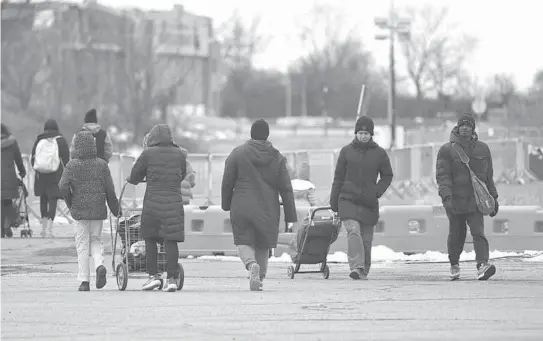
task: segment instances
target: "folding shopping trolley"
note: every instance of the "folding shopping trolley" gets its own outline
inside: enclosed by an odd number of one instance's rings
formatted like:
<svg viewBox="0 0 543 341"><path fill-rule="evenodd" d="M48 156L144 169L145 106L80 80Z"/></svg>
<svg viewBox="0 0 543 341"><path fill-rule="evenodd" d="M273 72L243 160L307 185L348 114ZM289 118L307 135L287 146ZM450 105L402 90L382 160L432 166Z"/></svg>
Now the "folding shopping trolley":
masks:
<svg viewBox="0 0 543 341"><path fill-rule="evenodd" d="M10 228L21 228L20 233L20 238L28 237L32 237L33 232L30 228L29 217L29 210L27 202L27 198L29 193L22 179L18 179L18 189L19 197L13 201L14 215L10 222Z"/></svg>

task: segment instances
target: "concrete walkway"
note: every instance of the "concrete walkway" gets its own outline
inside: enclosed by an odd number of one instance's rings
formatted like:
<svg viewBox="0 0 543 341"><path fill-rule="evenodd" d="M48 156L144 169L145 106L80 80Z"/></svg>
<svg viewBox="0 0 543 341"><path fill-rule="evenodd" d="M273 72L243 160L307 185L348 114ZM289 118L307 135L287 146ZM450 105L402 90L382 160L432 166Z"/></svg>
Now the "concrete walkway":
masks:
<svg viewBox="0 0 543 341"><path fill-rule="evenodd" d="M126 292L117 291L115 279L111 274L111 258L107 259L108 283L102 291L91 288L91 292L77 292L78 283L75 278L76 260L70 240L43 240L37 238L26 240L16 239L2 240L2 317L1 340L34 339L39 340L214 340L338 340L541 340L543 336L543 263L530 263L518 260L497 260L498 274L488 282L475 281L474 263L462 264L463 280L454 282L447 281L448 264L375 264L369 281L352 281L347 277L347 264L330 264L331 274L327 281L318 274L297 274L293 280L286 277L287 263L272 263L262 292L249 292L245 269L237 262L192 260L180 260L186 271L185 289L178 293L143 292L138 289L145 279L130 278Z"/></svg>

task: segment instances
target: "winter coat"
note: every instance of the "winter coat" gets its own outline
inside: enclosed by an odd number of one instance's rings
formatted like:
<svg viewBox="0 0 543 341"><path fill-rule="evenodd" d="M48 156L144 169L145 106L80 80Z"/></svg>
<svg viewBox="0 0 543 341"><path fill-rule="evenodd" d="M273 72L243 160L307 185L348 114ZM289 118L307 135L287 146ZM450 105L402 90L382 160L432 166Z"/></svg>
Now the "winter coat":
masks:
<svg viewBox="0 0 543 341"><path fill-rule="evenodd" d="M292 179L291 183L295 200L296 207L316 206L317 204L316 202L315 185L311 182L307 180L297 179Z"/></svg>
<svg viewBox="0 0 543 341"><path fill-rule="evenodd" d="M112 142L110 137L105 130L101 129L100 125L96 123L85 123L80 131L87 131L91 132L95 139L96 146L97 150L97 156L102 159L108 162L112 156L113 152ZM73 154L75 134L71 144L70 150L70 154Z"/></svg>
<svg viewBox="0 0 543 341"><path fill-rule="evenodd" d="M465 164L462 163L460 157L456 151L451 145L455 143L462 148L470 159L469 165L478 178L486 184L490 194L496 199L498 198L497 190L493 178L493 165L491 153L487 144L478 140L478 135L474 133L472 139L468 141L462 141L459 135L458 127L454 127L450 135L450 142L445 143L440 149L437 156L436 167L436 179L438 186L438 193L444 202L452 197L452 203L453 213L459 214L475 212L477 208L469 171Z"/></svg>
<svg viewBox="0 0 543 341"><path fill-rule="evenodd" d="M2 131L1 138L1 198L2 200L18 198L19 196L18 184L19 184L15 167L16 165L20 176L24 178L26 175L26 171L18 144L14 136L13 136L6 131Z"/></svg>
<svg viewBox="0 0 543 341"><path fill-rule="evenodd" d="M361 225L370 226L376 225L379 218L379 199L387 190L393 180L393 172L389 158L385 150L371 140L365 144L355 139L348 145L343 147L340 152L336 166L330 197L330 205L333 211L338 212L341 220L353 219L359 221ZM381 178L377 181L378 175Z"/></svg>
<svg viewBox="0 0 543 341"><path fill-rule="evenodd" d="M61 164L56 172L52 173L43 173L35 172L34 190L35 196L39 197L45 195L51 198L59 198L61 197L58 186L64 167L70 161L70 154L67 142L63 136L57 131L59 130L46 129L43 133L38 136L33 146L31 156L31 165L34 166L35 156L37 144L43 139L52 138L57 137L56 141L58 145L59 157L61 161Z"/></svg>
<svg viewBox="0 0 543 341"><path fill-rule="evenodd" d="M117 216L119 209L119 204L116 194L111 174L107 163L102 159L97 157L96 147L93 136L90 132L82 131L75 134L73 146L72 158L66 165L58 186L61 194L64 198L74 220L103 220L107 218L107 213L106 202L113 214Z"/></svg>
<svg viewBox="0 0 543 341"><path fill-rule="evenodd" d="M145 239L156 239L183 242L185 237L184 228L184 211L180 185L187 173L186 158L186 153L173 142L171 130L166 124L159 124L152 128L147 139L147 146L136 161L132 169L128 182L135 185L146 179L147 183L143 206L141 221L140 236Z"/></svg>
<svg viewBox="0 0 543 341"><path fill-rule="evenodd" d="M280 221L280 209L279 194L282 198L286 222L297 222L297 216L291 183L286 164L286 158L267 141L249 140L244 144L235 148L226 159L222 182L222 209L230 212L230 217L235 245L246 245L265 248L276 248Z"/></svg>
<svg viewBox="0 0 543 341"><path fill-rule="evenodd" d="M190 204L190 201L193 197L192 190L191 190L195 185L195 172L190 164L188 160L186 161L187 169L187 174L185 178L181 183L181 192L183 200L183 204L186 205Z"/></svg>

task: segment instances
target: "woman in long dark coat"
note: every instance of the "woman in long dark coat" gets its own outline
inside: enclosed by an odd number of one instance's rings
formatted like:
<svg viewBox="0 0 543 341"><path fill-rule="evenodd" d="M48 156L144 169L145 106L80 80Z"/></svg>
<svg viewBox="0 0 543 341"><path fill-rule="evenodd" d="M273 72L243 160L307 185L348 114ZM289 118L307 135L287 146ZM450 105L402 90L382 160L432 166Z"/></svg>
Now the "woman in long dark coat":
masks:
<svg viewBox="0 0 543 341"><path fill-rule="evenodd" d="M50 173L41 173L37 171L35 173L34 190L35 196L40 198L40 212L42 220L42 228L41 237L53 237L52 227L54 219L56 215L57 206L57 202L61 197L58 187L65 165L69 162L70 156L69 147L65 138L60 134L57 122L52 119L48 119L44 125L44 132L38 135L33 147L31 157L31 164L34 165L36 154L36 148L39 142L44 139L55 139L58 147L58 153L61 163L57 171Z"/></svg>
<svg viewBox="0 0 543 341"><path fill-rule="evenodd" d="M15 138L9 131L5 125L1 123L1 198L2 202L1 217L1 237L12 237L12 233L10 225L10 216L14 213L12 207L12 200L19 197L18 180L15 168L16 165L21 178L26 177L26 171L18 144Z"/></svg>
<svg viewBox="0 0 543 341"><path fill-rule="evenodd" d="M158 272L157 257L158 259L157 241L164 241L166 253L167 282L163 290L177 291L178 265L179 252L177 242L184 242L184 211L180 185L186 174L186 154L174 143L170 128L164 124L159 124L152 128L146 140L146 148L136 161L127 182L136 185L146 179L147 185L143 205L141 221L140 236L145 240L147 269L150 279L143 285L142 290L153 290L161 286L162 280Z"/></svg>

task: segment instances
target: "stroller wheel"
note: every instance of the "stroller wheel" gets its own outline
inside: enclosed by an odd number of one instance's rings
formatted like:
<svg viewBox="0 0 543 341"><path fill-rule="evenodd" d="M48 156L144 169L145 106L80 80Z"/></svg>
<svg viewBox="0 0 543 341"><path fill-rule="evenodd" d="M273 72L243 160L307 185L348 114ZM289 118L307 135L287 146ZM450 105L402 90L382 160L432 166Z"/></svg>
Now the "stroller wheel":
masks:
<svg viewBox="0 0 543 341"><path fill-rule="evenodd" d="M128 280L128 269L126 265L127 264L121 263L117 265L116 273L116 277L118 288L120 291L124 291L126 289Z"/></svg>
<svg viewBox="0 0 543 341"><path fill-rule="evenodd" d="M295 270L293 266L289 266L287 269L287 276L291 279L295 278L294 277L295 271L293 270Z"/></svg>
<svg viewBox="0 0 543 341"><path fill-rule="evenodd" d="M328 266L329 265L325 265L323 271L323 277L324 279L328 279L330 274L330 270Z"/></svg>

